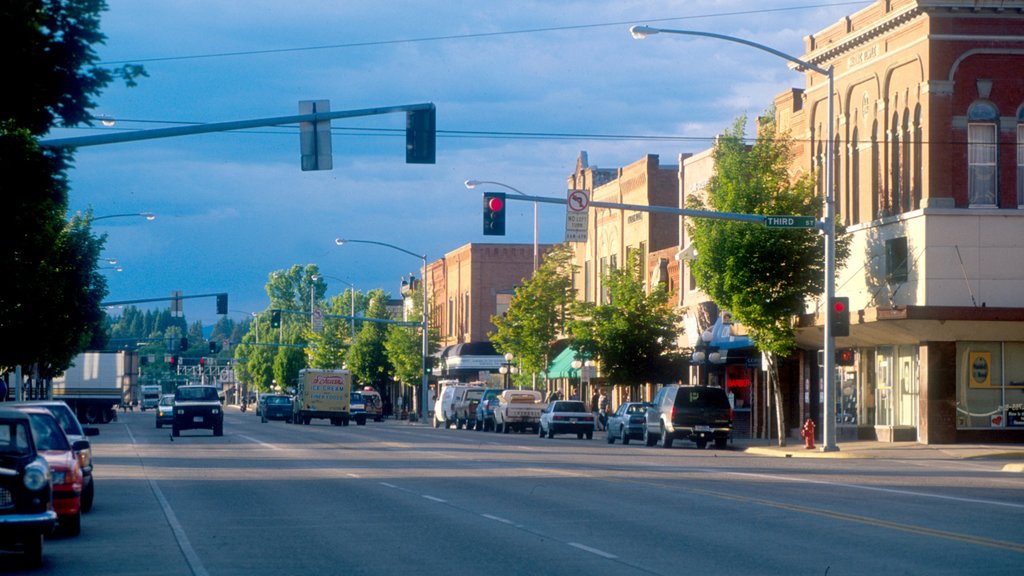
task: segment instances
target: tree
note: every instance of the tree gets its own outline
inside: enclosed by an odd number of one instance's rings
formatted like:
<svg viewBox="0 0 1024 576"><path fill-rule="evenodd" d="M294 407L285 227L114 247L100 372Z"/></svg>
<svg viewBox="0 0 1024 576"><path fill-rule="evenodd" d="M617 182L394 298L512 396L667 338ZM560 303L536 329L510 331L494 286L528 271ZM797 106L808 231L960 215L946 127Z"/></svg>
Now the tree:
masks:
<svg viewBox="0 0 1024 576"><path fill-rule="evenodd" d="M0 339L6 343L0 350L0 371L19 365L35 365L40 376L47 377L63 371L77 353L90 344L102 344L103 313L99 305L106 292L105 280L96 274L98 254L104 240L92 235L87 220L67 222L67 171L72 158L68 151L39 148L37 138L59 125L66 127L89 123L95 97L113 78L121 78L131 85L146 71L130 64L114 71L96 66L98 58L92 47L106 39L99 31L99 15L107 6L100 0L25 0L0 4L0 44L8 61L19 62L18 89L0 91L0 171L6 176L0 183L1 213L11 216L5 224L4 250L0 262L6 280L0 284Z"/></svg>
<svg viewBox="0 0 1024 576"><path fill-rule="evenodd" d="M531 278L527 279L518 287L506 313L502 316L491 317L497 330L489 335L499 351L512 353L516 357L522 375L544 373L550 363L551 345L564 331L570 308L575 299L575 290L572 284L573 269L571 248L567 245L561 245L546 253L542 262Z"/></svg>
<svg viewBox="0 0 1024 576"><path fill-rule="evenodd" d="M602 373L613 384L632 386L637 384L679 379L679 356L675 351L681 323L678 315L670 304L667 289L663 284L653 287L649 294L645 290L638 252L630 253L625 268L611 271L602 281L608 291L609 303L598 305L588 302L577 302L573 314L575 319L569 323L570 346L586 357L599 359Z"/></svg>
<svg viewBox="0 0 1024 576"><path fill-rule="evenodd" d="M406 326L389 325L384 343L385 350L389 361L392 367L391 377L405 386L414 387L421 385L424 367L423 358L422 328L414 328ZM412 308L407 317L408 322L422 322L423 297L421 292L417 291L412 294ZM438 338L436 330L428 330L427 354L436 349Z"/></svg>
<svg viewBox="0 0 1024 576"><path fill-rule="evenodd" d="M779 444L785 445L785 424L779 384L778 359L788 356L796 347L793 318L802 312L806 299L820 296L824 289L823 237L810 230L794 229L771 229L742 222L712 219L691 219L688 225L697 254L692 270L697 286L721 307L730 310L735 320L747 327L754 342L767 359L769 382L775 402ZM759 119L759 131L753 146L744 145L746 117L742 117L717 142L714 150L715 172L708 185L706 201L696 196L687 198L687 206L717 211L752 214L818 216L823 202L816 194L814 174L806 174L794 178L790 172L794 156L792 138L776 133L773 115ZM836 244L836 265L840 269L849 252L848 240L838 237Z"/></svg>
<svg viewBox="0 0 1024 576"><path fill-rule="evenodd" d="M386 329L384 323L372 322L365 322L359 331L346 357L347 366L357 381L379 387L387 382L393 368L388 359L384 344L386 336ZM381 290L374 290L366 316L371 318L390 319L390 314L387 308L387 295Z"/></svg>
<svg viewBox="0 0 1024 576"><path fill-rule="evenodd" d="M345 357L351 344L351 329L352 323L345 318L324 318L323 329L318 333L311 330L308 339L308 345L306 351L310 360L310 368L328 369L341 368L344 363ZM333 297L329 302L326 312L327 316L337 315L348 316L351 311L352 294L347 291L343 294Z"/></svg>

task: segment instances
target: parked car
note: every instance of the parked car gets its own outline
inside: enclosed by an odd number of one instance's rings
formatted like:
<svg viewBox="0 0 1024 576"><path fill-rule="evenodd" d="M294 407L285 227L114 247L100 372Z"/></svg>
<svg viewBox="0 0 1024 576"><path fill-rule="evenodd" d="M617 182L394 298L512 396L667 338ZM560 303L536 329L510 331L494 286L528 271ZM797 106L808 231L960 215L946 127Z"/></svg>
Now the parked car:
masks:
<svg viewBox="0 0 1024 576"><path fill-rule="evenodd" d="M99 428L92 426L82 426L74 412L66 403L60 400L38 400L7 403L11 407L24 406L39 406L47 409L56 419L74 448L76 457L83 474L83 486L81 500L82 511L87 514L93 506L95 492L94 488L93 467L91 448L88 438L100 434Z"/></svg>
<svg viewBox="0 0 1024 576"><path fill-rule="evenodd" d="M642 440L646 411L652 404L643 402L627 402L620 405L614 413L608 417L607 426L607 443L612 444L617 439L628 445L631 439Z"/></svg>
<svg viewBox="0 0 1024 576"><path fill-rule="evenodd" d="M29 415L33 439L37 452L43 456L50 468L54 510L57 514L57 527L63 534L75 536L81 533L81 498L83 482L83 476L72 446L56 419L49 411L41 407L22 406L17 409Z"/></svg>
<svg viewBox="0 0 1024 576"><path fill-rule="evenodd" d="M175 394L174 417L172 424L172 436L177 437L182 430L197 429L210 429L214 436L223 436L223 411L218 392L216 387L208 385L184 385L177 388Z"/></svg>
<svg viewBox="0 0 1024 576"><path fill-rule="evenodd" d="M0 492L4 495L3 504L0 508L0 549L19 551L24 553L29 563L36 567L42 564L44 537L52 533L58 517L52 506L51 472L45 458L37 452L33 438L29 415L14 409L0 407L0 467L4 472L0 476Z"/></svg>
<svg viewBox="0 0 1024 576"><path fill-rule="evenodd" d="M455 408L455 403L462 395L462 394L470 385L454 381L441 381L441 390L435 402L433 426L437 428L441 427L448 428L456 423Z"/></svg>
<svg viewBox="0 0 1024 576"><path fill-rule="evenodd" d="M289 396L285 394L270 394L261 396L263 407L261 413L261 422L265 423L271 420L283 420L291 424L293 416L293 399Z"/></svg>
<svg viewBox="0 0 1024 576"><path fill-rule="evenodd" d="M475 420L476 430L481 430L486 431L493 430L495 426L495 409L498 405L502 389L489 388L484 390L483 394L477 405Z"/></svg>
<svg viewBox="0 0 1024 576"><path fill-rule="evenodd" d="M546 437L554 438L555 434L576 433L578 438L592 439L595 428L595 418L593 413L587 411L585 404L581 401L575 400L556 400L549 403L540 414L539 433L540 438Z"/></svg>
<svg viewBox="0 0 1024 576"><path fill-rule="evenodd" d="M174 417L174 394L166 394L161 396L156 407L156 428L162 428L163 424L172 425Z"/></svg>
<svg viewBox="0 0 1024 576"><path fill-rule="evenodd" d="M674 384L666 386L659 390L645 414L645 420L643 436L646 446L652 446L659 442L666 448L671 447L675 439L694 441L698 448L703 449L713 440L717 449L725 449L731 435L732 419L732 409L725 391L720 388L703 386L683 386Z"/></svg>

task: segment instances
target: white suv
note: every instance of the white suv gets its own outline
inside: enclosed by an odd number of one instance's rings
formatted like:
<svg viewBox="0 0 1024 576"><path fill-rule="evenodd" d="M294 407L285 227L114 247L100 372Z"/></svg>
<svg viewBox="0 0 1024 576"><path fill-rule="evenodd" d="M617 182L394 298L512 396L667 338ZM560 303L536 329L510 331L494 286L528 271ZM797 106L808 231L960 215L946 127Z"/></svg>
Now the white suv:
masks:
<svg viewBox="0 0 1024 576"><path fill-rule="evenodd" d="M455 407L455 402L462 396L462 392L469 388L470 386L453 381L449 383L442 383L441 391L435 403L433 424L434 428L444 427L448 428L456 422Z"/></svg>

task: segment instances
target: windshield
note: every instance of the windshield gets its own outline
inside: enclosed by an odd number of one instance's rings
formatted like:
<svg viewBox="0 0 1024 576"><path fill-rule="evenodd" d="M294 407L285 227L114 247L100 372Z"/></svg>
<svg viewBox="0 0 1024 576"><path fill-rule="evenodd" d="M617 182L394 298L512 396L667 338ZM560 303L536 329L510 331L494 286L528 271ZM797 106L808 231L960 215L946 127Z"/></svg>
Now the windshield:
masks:
<svg viewBox="0 0 1024 576"><path fill-rule="evenodd" d="M24 422L8 422L0 423L0 453L4 454L21 455L29 454L28 432Z"/></svg>
<svg viewBox="0 0 1024 576"><path fill-rule="evenodd" d="M48 413L29 413L30 421L37 450L49 450L66 451L71 450L64 432L60 428L56 420Z"/></svg>
<svg viewBox="0 0 1024 576"><path fill-rule="evenodd" d="M173 406L174 402L174 395L165 395L161 397L159 404L161 406Z"/></svg>
<svg viewBox="0 0 1024 576"><path fill-rule="evenodd" d="M85 436L84 432L79 422L70 408L62 402L43 406L50 412L67 435L74 436Z"/></svg>
<svg viewBox="0 0 1024 576"><path fill-rule="evenodd" d="M177 389L175 396L176 400L191 401L219 401L218 395L215 388L203 386L198 387L182 387Z"/></svg>
<svg viewBox="0 0 1024 576"><path fill-rule="evenodd" d="M290 404L290 399L285 396L275 396L267 398L267 404L280 405Z"/></svg>

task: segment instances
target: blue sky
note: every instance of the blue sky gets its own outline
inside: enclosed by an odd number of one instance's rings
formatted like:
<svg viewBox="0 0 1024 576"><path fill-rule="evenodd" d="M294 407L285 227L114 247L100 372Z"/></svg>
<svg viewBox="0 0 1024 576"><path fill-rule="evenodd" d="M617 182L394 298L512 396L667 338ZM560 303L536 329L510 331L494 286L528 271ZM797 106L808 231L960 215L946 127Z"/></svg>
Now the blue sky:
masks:
<svg viewBox="0 0 1024 576"><path fill-rule="evenodd" d="M149 73L135 89L112 83L98 100L95 115L114 119L114 126L58 131L56 137L298 114L299 100L329 99L333 111L433 102L437 109L437 164L404 164L404 114L388 114L333 122L333 171L301 172L297 127L281 127L80 148L71 174L70 210L93 209L96 216L152 211L157 219L113 218L95 222L96 232L109 234L104 257L116 259L124 271L107 270L111 301L161 297L180 289L185 295L228 292L230 315L237 319L269 306L264 286L271 271L315 262L324 274L353 282L360 291L381 288L396 295L402 276L419 270L420 260L387 248L358 244L336 247L337 236L386 242L434 259L469 242L532 242L532 202L510 202L506 238L482 236L480 191L463 187L466 179L500 181L533 195L564 197L566 179L584 149L592 165L613 169L654 153L673 166L680 153L701 151L740 115L762 113L778 92L804 83L780 58L735 43L666 34L637 42L627 30L633 24L706 31L742 37L800 57L805 37L867 6L869 2L711 0L546 2L251 0L110 0L101 26L108 39L98 50L104 64L141 63ZM540 242L560 242L564 235L564 207L540 205ZM188 321L216 322L214 300L186 300ZM341 293L347 285L328 277L329 294Z"/></svg>

